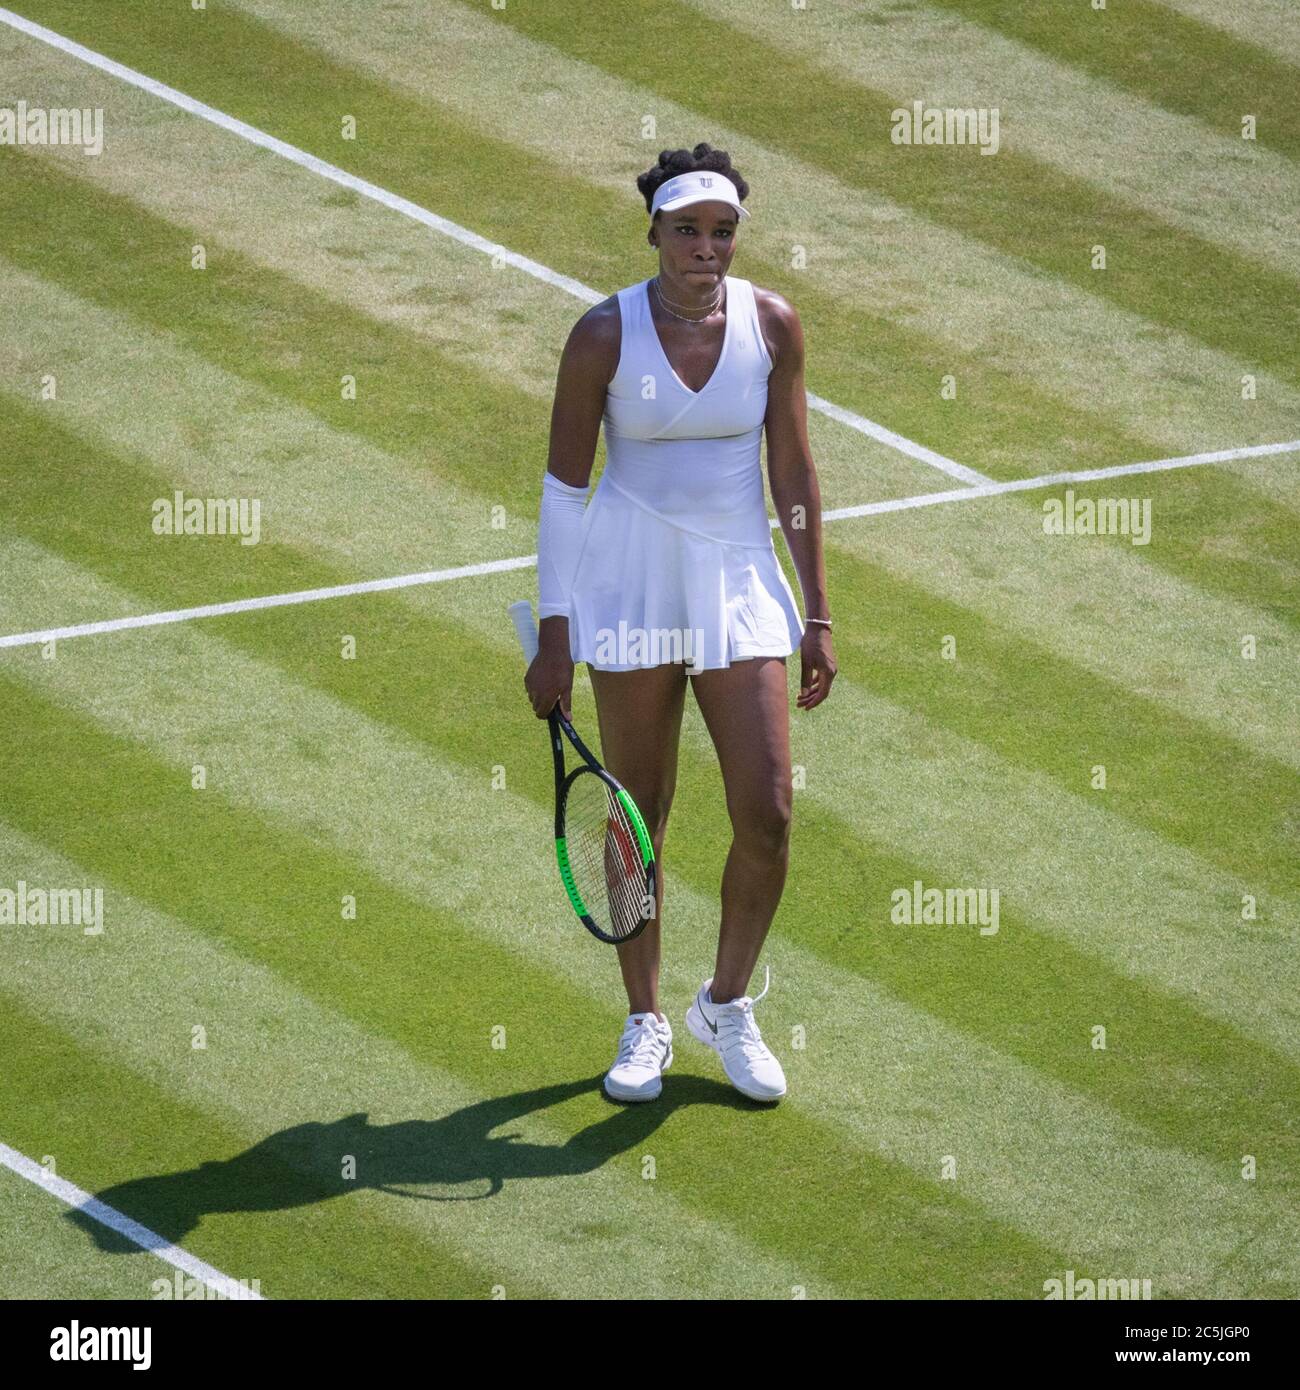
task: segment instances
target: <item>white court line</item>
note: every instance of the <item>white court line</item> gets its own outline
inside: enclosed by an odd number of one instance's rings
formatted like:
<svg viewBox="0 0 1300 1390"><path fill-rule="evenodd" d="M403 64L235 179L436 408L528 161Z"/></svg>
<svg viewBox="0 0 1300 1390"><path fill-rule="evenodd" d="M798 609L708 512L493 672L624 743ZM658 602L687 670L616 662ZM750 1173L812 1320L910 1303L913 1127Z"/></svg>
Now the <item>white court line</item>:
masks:
<svg viewBox="0 0 1300 1390"><path fill-rule="evenodd" d="M356 193L373 200L471 248L509 264L590 305L602 302L607 296L545 266L491 241L375 184L351 174L273 136L6 9L0 8L0 20L21 32L124 81ZM985 476L860 416L807 392L808 403L813 409L964 481L975 484L991 481Z"/></svg>
<svg viewBox="0 0 1300 1390"><path fill-rule="evenodd" d="M0 1142L0 1163L36 1186L52 1193L65 1203L120 1234L175 1268L200 1280L207 1286L234 1300L264 1300L261 1293L247 1288L139 1223L101 1202L73 1184L52 1174L30 1159Z"/></svg>
<svg viewBox="0 0 1300 1390"><path fill-rule="evenodd" d="M478 575L531 567L536 563L536 554L460 567L294 592L103 621L4 637L0 638L0 648L37 644L52 640L169 624L199 618L212 617L366 593L378 592Z"/></svg>
<svg viewBox="0 0 1300 1390"><path fill-rule="evenodd" d="M366 593L377 592L535 566L536 554L460 567L161 612L1 636L0 649L148 627ZM824 511L822 521L835 521L1057 485L1180 468L1244 458L1300 451L1300 439L1289 442L1247 447L1098 469L1061 473L919 495ZM769 518L769 527L776 530L780 522Z"/></svg>
<svg viewBox="0 0 1300 1390"><path fill-rule="evenodd" d="M1216 451L1104 468L1043 475L1034 478L982 484L978 486L834 509L823 513L823 520L837 520L884 513L972 498L990 496L1069 483L1082 483L1113 477L1161 471L1260 456L1300 451L1300 439L1287 442Z"/></svg>
<svg viewBox="0 0 1300 1390"><path fill-rule="evenodd" d="M993 480L979 472L933 451L870 420L824 399L807 392L808 403L813 408L903 453L935 467L955 478L972 485L990 484Z"/></svg>

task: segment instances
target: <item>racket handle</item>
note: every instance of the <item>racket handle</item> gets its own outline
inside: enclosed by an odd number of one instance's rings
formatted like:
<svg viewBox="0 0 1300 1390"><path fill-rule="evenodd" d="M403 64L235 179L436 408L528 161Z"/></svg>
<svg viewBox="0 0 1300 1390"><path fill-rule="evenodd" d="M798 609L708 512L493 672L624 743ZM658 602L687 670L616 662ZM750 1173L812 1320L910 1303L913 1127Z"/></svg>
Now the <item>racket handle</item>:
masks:
<svg viewBox="0 0 1300 1390"><path fill-rule="evenodd" d="M538 654L539 642L537 627L533 617L532 604L530 600L519 600L509 606L508 610L515 627L516 633L527 663L530 665Z"/></svg>

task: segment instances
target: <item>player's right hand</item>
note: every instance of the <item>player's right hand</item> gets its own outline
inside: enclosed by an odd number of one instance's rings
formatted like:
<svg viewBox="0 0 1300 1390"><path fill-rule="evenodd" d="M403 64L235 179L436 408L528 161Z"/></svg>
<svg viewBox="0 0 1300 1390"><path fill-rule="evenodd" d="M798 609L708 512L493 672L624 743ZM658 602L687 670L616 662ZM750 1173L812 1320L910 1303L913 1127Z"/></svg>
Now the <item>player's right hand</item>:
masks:
<svg viewBox="0 0 1300 1390"><path fill-rule="evenodd" d="M524 685L537 718L548 718L558 699L563 717L571 721L571 700L574 664L567 651L552 650L542 647L524 675Z"/></svg>

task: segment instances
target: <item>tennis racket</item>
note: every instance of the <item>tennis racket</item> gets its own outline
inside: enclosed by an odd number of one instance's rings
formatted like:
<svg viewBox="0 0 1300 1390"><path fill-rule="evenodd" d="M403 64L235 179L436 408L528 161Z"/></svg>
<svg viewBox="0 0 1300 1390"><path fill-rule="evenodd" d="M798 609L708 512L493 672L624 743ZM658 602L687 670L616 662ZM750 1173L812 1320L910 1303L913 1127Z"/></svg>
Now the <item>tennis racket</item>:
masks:
<svg viewBox="0 0 1300 1390"><path fill-rule="evenodd" d="M616 944L634 939L656 912L656 864L652 845L642 817L629 793L600 764L562 713L558 700L548 717L554 765L556 796L555 831L556 853L561 878L570 903L582 924L601 941ZM520 600L508 608L527 662L530 666L538 651L539 638L530 600ZM563 733L585 762L566 775Z"/></svg>

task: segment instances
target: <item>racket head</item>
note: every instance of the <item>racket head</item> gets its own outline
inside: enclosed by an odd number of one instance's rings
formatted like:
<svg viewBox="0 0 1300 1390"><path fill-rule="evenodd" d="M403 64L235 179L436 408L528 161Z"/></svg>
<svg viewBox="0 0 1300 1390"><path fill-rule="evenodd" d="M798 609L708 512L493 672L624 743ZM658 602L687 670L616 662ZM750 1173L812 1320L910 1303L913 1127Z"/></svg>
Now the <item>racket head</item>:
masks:
<svg viewBox="0 0 1300 1390"><path fill-rule="evenodd" d="M563 783L557 819L557 856L562 880L575 912L588 930L600 940L615 945L636 938L655 914L655 863L652 843L642 818L630 795L609 774L585 765L571 772Z"/></svg>

